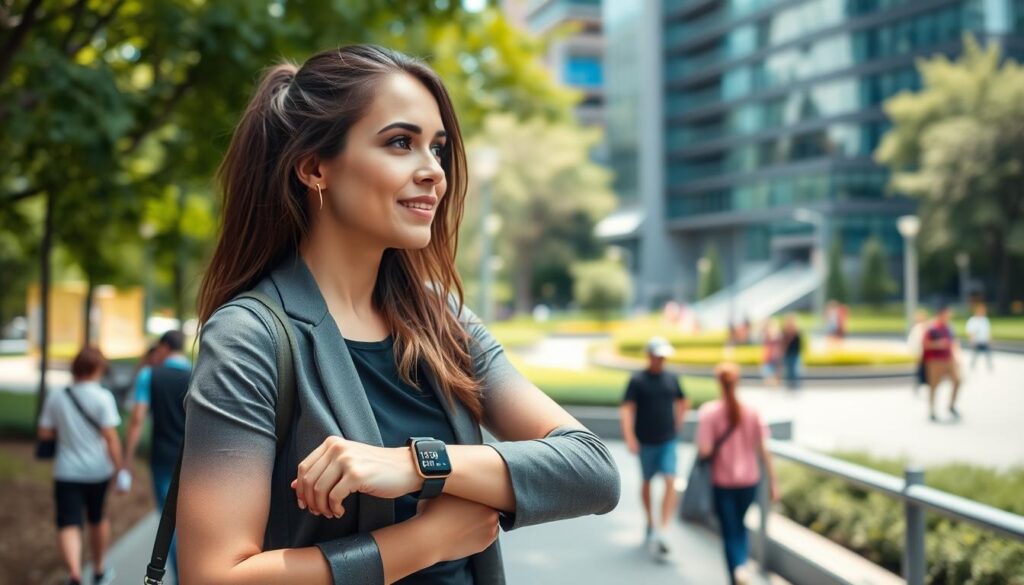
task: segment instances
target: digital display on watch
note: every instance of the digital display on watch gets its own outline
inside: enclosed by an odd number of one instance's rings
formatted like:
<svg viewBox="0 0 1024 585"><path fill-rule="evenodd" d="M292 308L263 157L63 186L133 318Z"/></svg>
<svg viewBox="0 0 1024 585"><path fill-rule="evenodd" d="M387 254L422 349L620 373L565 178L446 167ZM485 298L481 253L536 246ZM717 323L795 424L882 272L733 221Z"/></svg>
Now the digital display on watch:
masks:
<svg viewBox="0 0 1024 585"><path fill-rule="evenodd" d="M448 476L451 472L451 466L446 449L445 445L442 441L432 440L427 441L418 441L414 443L415 450L421 473L426 477L439 476Z"/></svg>

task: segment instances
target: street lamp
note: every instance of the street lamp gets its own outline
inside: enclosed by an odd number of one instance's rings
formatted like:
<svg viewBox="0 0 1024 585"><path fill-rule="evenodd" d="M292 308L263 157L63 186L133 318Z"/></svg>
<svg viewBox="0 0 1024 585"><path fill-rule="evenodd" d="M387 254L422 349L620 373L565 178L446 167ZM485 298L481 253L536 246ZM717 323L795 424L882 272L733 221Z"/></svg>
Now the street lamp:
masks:
<svg viewBox="0 0 1024 585"><path fill-rule="evenodd" d="M493 275L491 260L492 237L499 227L500 223L491 218L492 183L498 172L500 165L500 153L496 148L483 147L474 151L473 163L475 173L481 184L481 248L480 271L480 294L478 305L481 319L486 323L490 322L492 317L491 296L490 292Z"/></svg>
<svg viewBox="0 0 1024 585"><path fill-rule="evenodd" d="M955 256L955 260L959 273L959 284L961 305L966 314L970 312L969 303L970 260L969 254L965 252L958 252Z"/></svg>
<svg viewBox="0 0 1024 585"><path fill-rule="evenodd" d="M820 281L819 286L815 289L814 302L814 312L823 324L825 320L824 314L826 289L827 285L829 268L826 259L826 242L827 220L823 213L806 208L796 208L792 216L794 220L812 225L815 230L815 246L812 252L812 266L815 273L819 275Z"/></svg>
<svg viewBox="0 0 1024 585"><path fill-rule="evenodd" d="M897 223L897 228L904 240L904 289L906 326L907 332L912 327L918 301L917 263L915 241L920 229L920 219L914 215L906 215L898 218Z"/></svg>

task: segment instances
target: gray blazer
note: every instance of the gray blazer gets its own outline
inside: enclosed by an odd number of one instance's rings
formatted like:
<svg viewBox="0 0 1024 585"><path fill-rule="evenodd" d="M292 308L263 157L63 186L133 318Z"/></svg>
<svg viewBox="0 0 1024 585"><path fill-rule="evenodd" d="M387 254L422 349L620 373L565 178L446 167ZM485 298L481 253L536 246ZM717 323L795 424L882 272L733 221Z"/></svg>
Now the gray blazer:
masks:
<svg viewBox="0 0 1024 585"><path fill-rule="evenodd" d="M384 580L381 556L370 531L395 523L392 501L354 493L343 503L347 513L340 519L319 518L299 509L290 483L301 460L332 434L371 445L381 445L380 433L344 340L304 260L298 258L286 261L253 288L279 301L290 318L297 338L295 415L290 435L277 455L275 438L276 376L276 331L267 310L251 300L236 300L220 308L205 324L186 404L187 411L182 478L198 474L225 480L239 476L263 476L271 486L264 550L317 546L326 557L336 585L380 585ZM606 514L616 506L619 496L619 475L612 458L597 436L584 429L563 427L538 440L492 444L508 465L517 511L500 517L503 530L591 514ZM472 313L466 309L458 317L472 336L471 350L476 378L480 381L486 421L502 414L487 410L499 395L523 389L531 384L510 365L502 348ZM503 584L505 579L498 542L470 559L476 584ZM447 406L449 420L459 444L481 444L481 429L462 405Z"/></svg>

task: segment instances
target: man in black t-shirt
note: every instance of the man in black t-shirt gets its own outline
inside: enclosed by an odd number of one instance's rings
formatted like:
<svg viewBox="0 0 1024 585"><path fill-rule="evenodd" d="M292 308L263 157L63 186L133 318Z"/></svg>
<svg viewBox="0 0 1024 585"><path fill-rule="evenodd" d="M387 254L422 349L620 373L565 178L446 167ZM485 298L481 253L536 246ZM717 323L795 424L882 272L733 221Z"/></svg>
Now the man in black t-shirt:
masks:
<svg viewBox="0 0 1024 585"><path fill-rule="evenodd" d="M676 504L675 486L677 434L685 416L687 401L676 376L664 371L665 359L674 353L673 347L663 337L654 337L647 344L646 351L649 362L647 369L632 376L627 387L620 411L623 437L631 453L639 455L643 475L642 494L646 517L646 543L660 560L667 559L669 551L664 533L672 517ZM656 526L653 519L651 500L651 482L657 474L663 474L665 485L660 521Z"/></svg>

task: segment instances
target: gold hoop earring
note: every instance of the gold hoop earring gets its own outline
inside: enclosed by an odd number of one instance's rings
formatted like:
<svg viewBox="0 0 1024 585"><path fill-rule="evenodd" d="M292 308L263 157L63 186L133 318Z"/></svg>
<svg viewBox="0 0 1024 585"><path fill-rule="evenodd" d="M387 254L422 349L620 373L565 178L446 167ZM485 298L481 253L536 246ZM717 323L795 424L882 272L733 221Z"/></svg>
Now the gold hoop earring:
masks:
<svg viewBox="0 0 1024 585"><path fill-rule="evenodd" d="M318 183L316 184L319 198L320 208L322 211L323 205L323 201L321 185Z"/></svg>

